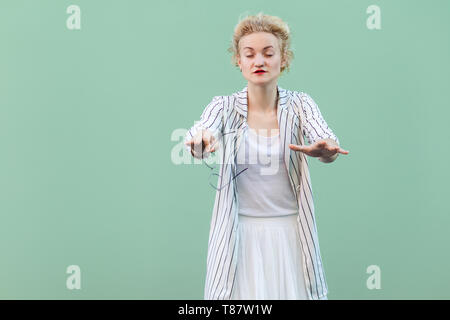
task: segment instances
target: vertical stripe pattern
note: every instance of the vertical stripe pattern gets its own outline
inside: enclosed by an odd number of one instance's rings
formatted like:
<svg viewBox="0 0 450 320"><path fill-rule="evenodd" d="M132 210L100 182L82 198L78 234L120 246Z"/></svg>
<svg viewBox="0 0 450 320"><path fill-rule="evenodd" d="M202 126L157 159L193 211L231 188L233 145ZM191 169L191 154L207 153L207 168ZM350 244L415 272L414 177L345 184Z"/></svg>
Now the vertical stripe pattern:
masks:
<svg viewBox="0 0 450 320"><path fill-rule="evenodd" d="M247 85L243 90L228 96L216 96L205 108L200 119L186 134L185 141L189 140L202 128L210 130L220 142L220 172L211 220L209 237L204 294L204 300L227 300L231 299L235 281L238 254L237 250L239 238L237 233L239 200L234 179L236 175L236 160L237 152L242 141L242 134L247 125ZM290 91L277 86L278 94L277 116L282 147L284 151L284 158L291 186L294 192L299 210L297 219L303 260L303 272L309 300L315 300L320 299L327 295L328 290L321 257L314 211L313 195L309 172L308 161L304 153L291 150L288 144L304 145L304 135L310 144L321 139L330 138L339 143L338 138L327 125L317 105L309 95L303 92Z"/></svg>

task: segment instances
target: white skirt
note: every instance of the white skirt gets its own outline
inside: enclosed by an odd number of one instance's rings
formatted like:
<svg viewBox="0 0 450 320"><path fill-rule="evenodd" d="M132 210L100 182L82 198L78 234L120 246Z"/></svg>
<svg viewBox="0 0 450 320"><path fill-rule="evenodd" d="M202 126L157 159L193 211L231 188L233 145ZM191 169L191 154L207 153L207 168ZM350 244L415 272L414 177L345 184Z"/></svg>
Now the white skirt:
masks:
<svg viewBox="0 0 450 320"><path fill-rule="evenodd" d="M308 295L306 289L303 271L300 238L297 223L297 214L269 217L255 217L239 214L238 236L239 238L237 267L235 281L231 299L248 300L260 299L265 300L308 300Z"/></svg>

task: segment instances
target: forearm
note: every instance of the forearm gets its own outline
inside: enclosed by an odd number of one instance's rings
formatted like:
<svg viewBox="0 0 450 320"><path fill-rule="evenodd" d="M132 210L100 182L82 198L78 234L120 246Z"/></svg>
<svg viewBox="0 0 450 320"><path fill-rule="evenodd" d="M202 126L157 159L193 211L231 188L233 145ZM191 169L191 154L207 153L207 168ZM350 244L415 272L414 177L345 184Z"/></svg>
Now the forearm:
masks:
<svg viewBox="0 0 450 320"><path fill-rule="evenodd" d="M332 162L338 157L339 153L337 153L329 157L319 157L319 161L323 162L324 163L330 163ZM339 145L335 140L328 138L326 139L322 139L324 140L329 144L333 146L338 147Z"/></svg>

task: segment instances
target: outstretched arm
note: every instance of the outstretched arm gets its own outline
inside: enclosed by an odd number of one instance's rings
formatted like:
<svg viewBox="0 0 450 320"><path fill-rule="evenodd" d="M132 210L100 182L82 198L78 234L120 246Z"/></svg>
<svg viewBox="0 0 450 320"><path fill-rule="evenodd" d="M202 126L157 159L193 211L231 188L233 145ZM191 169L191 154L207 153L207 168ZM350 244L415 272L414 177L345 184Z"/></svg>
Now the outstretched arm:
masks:
<svg viewBox="0 0 450 320"><path fill-rule="evenodd" d="M348 151L340 148L338 138L328 125L321 113L319 108L315 102L307 93L302 92L297 94L296 106L302 111L300 116L303 126L303 131L301 134L305 135L309 143L309 146L303 145L303 146L291 144L289 146L292 150L304 152L306 154L313 157L318 157L321 162L330 163L336 159L339 153L348 154Z"/></svg>
<svg viewBox="0 0 450 320"><path fill-rule="evenodd" d="M209 104L204 109L199 121L198 121L187 132L184 140L187 151L196 158L201 159L209 156L210 152L214 152L216 148L210 149L215 141L214 136L222 129L222 123L223 101L222 96L215 96Z"/></svg>
<svg viewBox="0 0 450 320"><path fill-rule="evenodd" d="M328 163L333 162L337 157L339 153L346 154L350 152L340 148L336 141L327 137L326 139L317 140L316 142L311 145L307 146L303 146L291 144L288 145L292 150L296 151L300 151L312 157L318 157L321 162Z"/></svg>

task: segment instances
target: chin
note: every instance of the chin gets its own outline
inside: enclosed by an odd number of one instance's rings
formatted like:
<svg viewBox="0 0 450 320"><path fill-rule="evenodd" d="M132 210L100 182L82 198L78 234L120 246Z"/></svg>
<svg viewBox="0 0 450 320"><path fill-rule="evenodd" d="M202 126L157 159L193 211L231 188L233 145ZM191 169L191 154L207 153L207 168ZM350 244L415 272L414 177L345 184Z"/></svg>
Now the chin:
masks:
<svg viewBox="0 0 450 320"><path fill-rule="evenodd" d="M262 79L256 79L253 77L249 79L247 78L248 81L254 84L268 84L272 82L273 82L274 78L274 77Z"/></svg>

